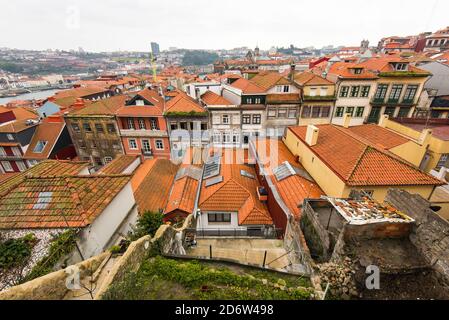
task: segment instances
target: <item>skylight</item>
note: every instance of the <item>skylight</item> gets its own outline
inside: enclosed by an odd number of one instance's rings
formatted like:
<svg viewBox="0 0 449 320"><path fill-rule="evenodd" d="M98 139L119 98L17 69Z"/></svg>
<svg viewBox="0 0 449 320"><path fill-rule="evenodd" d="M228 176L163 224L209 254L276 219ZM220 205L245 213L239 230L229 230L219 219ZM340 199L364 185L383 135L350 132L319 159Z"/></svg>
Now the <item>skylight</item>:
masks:
<svg viewBox="0 0 449 320"><path fill-rule="evenodd" d="M210 157L204 166L204 171L203 178L205 179L213 177L219 174L220 170L220 162L221 158L219 155L215 155L215 156Z"/></svg>
<svg viewBox="0 0 449 320"><path fill-rule="evenodd" d="M34 149L33 150L34 153L42 153L44 149L48 142L49 141L45 141L39 140L41 141L38 141Z"/></svg>
<svg viewBox="0 0 449 320"><path fill-rule="evenodd" d="M52 199L53 192L40 192L38 196L37 203L36 202L33 206L33 209L42 210L47 208Z"/></svg>
<svg viewBox="0 0 449 320"><path fill-rule="evenodd" d="M284 163L273 169L273 173L278 181L280 181L288 177L296 174L296 172L287 160Z"/></svg>
<svg viewBox="0 0 449 320"><path fill-rule="evenodd" d="M253 179L255 179L255 176L252 174L244 170L240 170L240 174L245 177Z"/></svg>
<svg viewBox="0 0 449 320"><path fill-rule="evenodd" d="M218 177L214 177L205 181L205 187L208 187L219 183L223 181L223 177L221 176L216 176Z"/></svg>

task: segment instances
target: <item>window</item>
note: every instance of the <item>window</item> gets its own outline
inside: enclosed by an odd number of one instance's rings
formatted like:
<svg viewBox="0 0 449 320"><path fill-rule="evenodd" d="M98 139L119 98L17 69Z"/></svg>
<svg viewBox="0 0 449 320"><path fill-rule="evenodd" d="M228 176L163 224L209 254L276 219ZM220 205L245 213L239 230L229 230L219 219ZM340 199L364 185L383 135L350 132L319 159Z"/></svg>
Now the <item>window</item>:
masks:
<svg viewBox="0 0 449 320"><path fill-rule="evenodd" d="M138 149L136 140L134 139L129 139L129 148L133 150L134 150Z"/></svg>
<svg viewBox="0 0 449 320"><path fill-rule="evenodd" d="M449 154L442 154L437 164L436 168L439 169L444 166L449 158ZM5 169L6 171L6 168Z"/></svg>
<svg viewBox="0 0 449 320"><path fill-rule="evenodd" d="M403 85L400 85L396 84L394 85L393 85L389 96L389 100L392 101L398 101L402 91Z"/></svg>
<svg viewBox="0 0 449 320"><path fill-rule="evenodd" d="M76 123L75 123L71 124L71 125L74 132L80 132L80 128L78 124Z"/></svg>
<svg viewBox="0 0 449 320"><path fill-rule="evenodd" d="M39 162L36 160L27 160L29 168L30 167L31 167L37 164Z"/></svg>
<svg viewBox="0 0 449 320"><path fill-rule="evenodd" d="M254 114L252 117L252 123L255 124L261 124L261 115L259 114Z"/></svg>
<svg viewBox="0 0 449 320"><path fill-rule="evenodd" d="M286 118L287 116L287 108L279 108L278 113L278 118Z"/></svg>
<svg viewBox="0 0 449 320"><path fill-rule="evenodd" d="M401 107L399 110L398 117L407 117L409 113L410 109L410 107Z"/></svg>
<svg viewBox="0 0 449 320"><path fill-rule="evenodd" d="M288 118L296 118L297 113L297 109L295 108L289 108L288 114Z"/></svg>
<svg viewBox="0 0 449 320"><path fill-rule="evenodd" d="M363 117L364 109L364 107L357 107L356 110L355 117L359 118L362 117Z"/></svg>
<svg viewBox="0 0 449 320"><path fill-rule="evenodd" d="M150 120L150 125L152 130L159 130L159 128L157 120L158 119L152 118Z"/></svg>
<svg viewBox="0 0 449 320"><path fill-rule="evenodd" d="M22 172L26 170L27 168L24 162L22 161L16 161L16 164L19 169L20 172Z"/></svg>
<svg viewBox="0 0 449 320"><path fill-rule="evenodd" d="M276 86L276 92L282 92L283 89L281 85L277 85L279 86Z"/></svg>
<svg viewBox="0 0 449 320"><path fill-rule="evenodd" d="M321 108L321 112L320 116L321 118L325 118L329 117L330 113L330 106L322 106Z"/></svg>
<svg viewBox="0 0 449 320"><path fill-rule="evenodd" d="M33 150L34 153L42 153L44 149L47 144L47 141L43 141L41 140L37 142Z"/></svg>
<svg viewBox="0 0 449 320"><path fill-rule="evenodd" d="M221 136L220 132L214 132L213 137L213 142L216 143L220 143L221 141Z"/></svg>
<svg viewBox="0 0 449 320"><path fill-rule="evenodd" d="M404 95L403 101L410 102L411 102L414 100L416 93L418 89L418 85L408 85Z"/></svg>
<svg viewBox="0 0 449 320"><path fill-rule="evenodd" d="M128 118L127 121L128 129L135 129L134 119L132 118Z"/></svg>
<svg viewBox="0 0 449 320"><path fill-rule="evenodd" d="M222 115L222 123L225 124L229 124L229 115Z"/></svg>
<svg viewBox="0 0 449 320"><path fill-rule="evenodd" d="M142 140L142 148L144 152L149 153L151 152L151 148L149 140Z"/></svg>
<svg viewBox="0 0 449 320"><path fill-rule="evenodd" d="M351 90L350 96L353 97L358 97L360 89L360 86L353 86L352 85Z"/></svg>
<svg viewBox="0 0 449 320"><path fill-rule="evenodd" d="M350 114L348 115L353 116L354 110L356 108L352 107L347 107L346 110L346 114Z"/></svg>
<svg viewBox="0 0 449 320"><path fill-rule="evenodd" d="M320 106L314 106L312 109L312 118L319 118L320 114Z"/></svg>
<svg viewBox="0 0 449 320"><path fill-rule="evenodd" d="M394 67L395 67L395 70L399 71L403 71L407 70L407 65L409 64L403 63L396 63Z"/></svg>
<svg viewBox="0 0 449 320"><path fill-rule="evenodd" d="M284 85L283 87L283 91L284 93L288 93L289 91L289 85Z"/></svg>
<svg viewBox="0 0 449 320"><path fill-rule="evenodd" d="M172 130L176 130L178 129L178 125L177 122L171 122L170 125L170 129Z"/></svg>
<svg viewBox="0 0 449 320"><path fill-rule="evenodd" d="M223 222L230 223L231 221L231 214L229 213L208 213L208 222Z"/></svg>
<svg viewBox="0 0 449 320"><path fill-rule="evenodd" d="M184 130L187 130L187 122L181 122L180 124L180 128Z"/></svg>
<svg viewBox="0 0 449 320"><path fill-rule="evenodd" d="M115 125L111 123L107 124L107 129L109 133L114 133L116 132Z"/></svg>
<svg viewBox="0 0 449 320"><path fill-rule="evenodd" d="M340 97L346 97L348 96L349 88L348 86L342 86L340 90Z"/></svg>
<svg viewBox="0 0 449 320"><path fill-rule="evenodd" d="M12 147L11 149L14 155L18 157L22 156L22 154L21 150L17 147Z"/></svg>
<svg viewBox="0 0 449 320"><path fill-rule="evenodd" d="M201 124L201 130L204 131L208 129L208 124L203 122Z"/></svg>
<svg viewBox="0 0 449 320"><path fill-rule="evenodd" d="M83 129L87 132L92 132L92 131L91 127L89 123L83 123Z"/></svg>
<svg viewBox="0 0 449 320"><path fill-rule="evenodd" d="M7 139L11 141L15 140L14 139L14 136L11 134L7 134Z"/></svg>
<svg viewBox="0 0 449 320"><path fill-rule="evenodd" d="M317 88L310 88L310 96L316 96L316 94Z"/></svg>
<svg viewBox="0 0 449 320"><path fill-rule="evenodd" d="M104 157L104 163L105 165L111 162L112 161L112 157L108 156Z"/></svg>
<svg viewBox="0 0 449 320"><path fill-rule="evenodd" d="M250 124L251 122L251 115L245 114L247 115L243 115L242 118L242 123L245 124Z"/></svg>
<svg viewBox="0 0 449 320"><path fill-rule="evenodd" d="M310 118L311 114L311 107L309 106L304 106L302 110L302 112L301 117L304 118Z"/></svg>
<svg viewBox="0 0 449 320"><path fill-rule="evenodd" d="M10 163L11 162L5 161L1 161L1 163L3 167L6 172L12 172L14 171Z"/></svg>
<svg viewBox="0 0 449 320"><path fill-rule="evenodd" d="M268 108L268 110L267 114L269 118L275 118L276 116L276 109L274 108Z"/></svg>
<svg viewBox="0 0 449 320"><path fill-rule="evenodd" d="M261 98L255 98L255 104L261 104Z"/></svg>
<svg viewBox="0 0 449 320"><path fill-rule="evenodd" d="M155 143L156 149L159 150L164 150L164 147L163 140L156 140Z"/></svg>
<svg viewBox="0 0 449 320"><path fill-rule="evenodd" d="M240 134L238 132L234 132L233 137L233 143L234 143L238 144L240 140Z"/></svg>
<svg viewBox="0 0 449 320"><path fill-rule="evenodd" d="M360 97L367 97L369 96L370 86L362 86L361 93Z"/></svg>
<svg viewBox="0 0 449 320"><path fill-rule="evenodd" d="M388 89L388 85L386 84L379 84L377 88L377 90L374 97L377 100L383 100L385 97Z"/></svg>
<svg viewBox="0 0 449 320"><path fill-rule="evenodd" d="M252 98L247 98L247 104L252 104Z"/></svg>
<svg viewBox="0 0 449 320"><path fill-rule="evenodd" d="M320 96L326 96L327 94L327 89L329 88L325 87L321 87L320 90Z"/></svg>
<svg viewBox="0 0 449 320"><path fill-rule="evenodd" d="M385 115L389 115L390 118L394 116L395 110L397 108L393 107L386 107L384 113Z"/></svg>
<svg viewBox="0 0 449 320"><path fill-rule="evenodd" d="M2 147L0 147L0 156L6 156L7 155L5 149Z"/></svg>
<svg viewBox="0 0 449 320"><path fill-rule="evenodd" d="M139 129L141 130L145 130L146 128L145 120L143 118L139 118L138 121Z"/></svg>
<svg viewBox="0 0 449 320"><path fill-rule="evenodd" d="M335 113L335 117L342 117L344 112L344 107L337 107Z"/></svg>
<svg viewBox="0 0 449 320"><path fill-rule="evenodd" d="M223 133L223 143L230 143L231 141L231 137L230 133Z"/></svg>
<svg viewBox="0 0 449 320"><path fill-rule="evenodd" d="M361 74L363 69L364 68L354 68L354 74Z"/></svg>
<svg viewBox="0 0 449 320"><path fill-rule="evenodd" d="M99 133L103 133L104 131L103 125L100 123L96 123L95 126L96 132Z"/></svg>
<svg viewBox="0 0 449 320"><path fill-rule="evenodd" d="M135 101L135 105L138 106L144 106L144 100L138 99Z"/></svg>

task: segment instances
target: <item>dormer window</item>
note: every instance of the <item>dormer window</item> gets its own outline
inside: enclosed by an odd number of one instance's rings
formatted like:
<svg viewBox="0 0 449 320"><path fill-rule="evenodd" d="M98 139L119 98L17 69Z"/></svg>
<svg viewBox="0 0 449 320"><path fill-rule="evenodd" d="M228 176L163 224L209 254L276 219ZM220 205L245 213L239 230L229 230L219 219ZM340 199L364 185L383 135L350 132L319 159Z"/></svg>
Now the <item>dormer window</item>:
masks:
<svg viewBox="0 0 449 320"><path fill-rule="evenodd" d="M136 106L144 106L144 100L138 99L136 100L135 101Z"/></svg>
<svg viewBox="0 0 449 320"><path fill-rule="evenodd" d="M355 68L353 69L354 73L355 74L361 74L363 69L364 68Z"/></svg>
<svg viewBox="0 0 449 320"><path fill-rule="evenodd" d="M406 63L397 63L393 65L394 69L397 71L406 71L408 66L408 64Z"/></svg>

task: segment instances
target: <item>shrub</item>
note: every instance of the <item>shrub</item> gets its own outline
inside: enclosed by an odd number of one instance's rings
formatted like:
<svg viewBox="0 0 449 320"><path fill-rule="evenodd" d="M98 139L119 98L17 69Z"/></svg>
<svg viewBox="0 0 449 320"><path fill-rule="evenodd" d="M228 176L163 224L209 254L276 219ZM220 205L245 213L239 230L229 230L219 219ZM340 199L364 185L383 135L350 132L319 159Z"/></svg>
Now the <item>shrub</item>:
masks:
<svg viewBox="0 0 449 320"><path fill-rule="evenodd" d="M148 211L141 215L138 220L136 227L130 237L132 241L136 240L146 235L154 236L154 235L157 230L163 223L163 214L158 212L150 212Z"/></svg>
<svg viewBox="0 0 449 320"><path fill-rule="evenodd" d="M33 234L29 234L21 238L15 239L8 239L0 243L0 269L4 269L8 270L17 267L25 265L31 255L32 249L36 242L37 241Z"/></svg>

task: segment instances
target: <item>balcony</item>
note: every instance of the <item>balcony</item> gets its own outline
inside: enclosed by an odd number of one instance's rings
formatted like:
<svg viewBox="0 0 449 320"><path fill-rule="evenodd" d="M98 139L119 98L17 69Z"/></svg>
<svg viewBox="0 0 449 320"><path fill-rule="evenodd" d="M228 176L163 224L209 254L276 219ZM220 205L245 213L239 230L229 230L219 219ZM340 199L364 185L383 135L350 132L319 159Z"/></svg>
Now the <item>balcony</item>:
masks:
<svg viewBox="0 0 449 320"><path fill-rule="evenodd" d="M385 103L385 97L381 98L374 98L371 100L371 104L376 105L381 105Z"/></svg>
<svg viewBox="0 0 449 320"><path fill-rule="evenodd" d="M152 149L143 149L142 147L141 152L144 157L151 157L153 156L153 152Z"/></svg>
<svg viewBox="0 0 449 320"><path fill-rule="evenodd" d="M124 137L168 137L168 135L167 131L163 130L155 130L157 129L149 130L144 130L136 129L138 130L132 129L120 129L120 135Z"/></svg>
<svg viewBox="0 0 449 320"><path fill-rule="evenodd" d="M318 95L312 96L308 95L304 95L303 98L304 101L332 101L336 100L336 96L334 95L330 95L322 96Z"/></svg>

